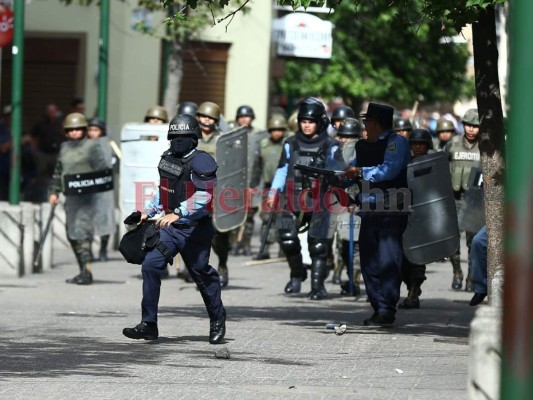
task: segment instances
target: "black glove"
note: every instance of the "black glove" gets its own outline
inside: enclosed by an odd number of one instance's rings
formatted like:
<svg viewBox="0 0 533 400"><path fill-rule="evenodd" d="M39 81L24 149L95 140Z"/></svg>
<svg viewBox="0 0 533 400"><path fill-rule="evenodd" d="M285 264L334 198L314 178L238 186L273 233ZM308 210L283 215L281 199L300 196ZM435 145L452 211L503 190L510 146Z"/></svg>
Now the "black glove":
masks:
<svg viewBox="0 0 533 400"><path fill-rule="evenodd" d="M139 211L134 211L124 220L124 224L126 225L130 225L137 224L140 222L141 218L141 212Z"/></svg>

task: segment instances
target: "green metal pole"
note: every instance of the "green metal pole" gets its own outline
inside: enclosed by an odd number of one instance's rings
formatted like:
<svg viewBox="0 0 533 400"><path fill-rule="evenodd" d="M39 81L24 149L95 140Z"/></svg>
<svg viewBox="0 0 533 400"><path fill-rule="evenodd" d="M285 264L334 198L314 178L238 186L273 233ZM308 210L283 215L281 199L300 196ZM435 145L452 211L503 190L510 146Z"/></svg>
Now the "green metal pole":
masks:
<svg viewBox="0 0 533 400"><path fill-rule="evenodd" d="M98 117L104 121L107 121L107 103L108 81L108 68L109 36L109 16L110 4L109 0L100 0L100 26L99 49L98 87Z"/></svg>
<svg viewBox="0 0 533 400"><path fill-rule="evenodd" d="M501 400L533 400L533 216L533 158L530 153L533 146L533 136L531 132L531 106L533 102L533 81L530 76L533 69L533 52L531 52L531 39L533 35L533 2L529 0L515 0L510 3L510 28L509 125L507 140L507 161L505 195L506 201L504 310L502 340L501 391Z"/></svg>
<svg viewBox="0 0 533 400"><path fill-rule="evenodd" d="M9 204L19 204L20 200L20 173L21 163L20 159L21 149L22 125L23 80L24 40L24 23L25 1L14 1L14 32L12 48L12 88L11 103L12 107L11 122L12 147L11 154L10 184L9 189Z"/></svg>

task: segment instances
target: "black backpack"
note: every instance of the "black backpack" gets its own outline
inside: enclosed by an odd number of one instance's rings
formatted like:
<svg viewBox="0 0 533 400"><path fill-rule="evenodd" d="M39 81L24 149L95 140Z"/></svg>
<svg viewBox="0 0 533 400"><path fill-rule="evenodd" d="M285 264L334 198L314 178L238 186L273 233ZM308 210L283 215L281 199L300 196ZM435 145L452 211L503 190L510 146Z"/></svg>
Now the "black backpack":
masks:
<svg viewBox="0 0 533 400"><path fill-rule="evenodd" d="M142 264L145 258L146 252L156 248L163 254L168 264L172 264L172 255L168 248L160 241L159 234L159 229L151 222L145 222L134 229L125 233L122 238L119 244L119 250L128 263L137 264Z"/></svg>

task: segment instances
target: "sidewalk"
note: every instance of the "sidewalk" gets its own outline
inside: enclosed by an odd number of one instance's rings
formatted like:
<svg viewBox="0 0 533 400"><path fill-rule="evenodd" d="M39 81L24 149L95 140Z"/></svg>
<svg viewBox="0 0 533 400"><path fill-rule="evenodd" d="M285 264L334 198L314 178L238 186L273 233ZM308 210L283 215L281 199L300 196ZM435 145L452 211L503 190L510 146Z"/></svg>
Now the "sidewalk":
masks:
<svg viewBox="0 0 533 400"><path fill-rule="evenodd" d="M0 324L0 399L271 399L275 398L306 399L466 399L469 324L475 310L467 305L472 293L451 291L452 268L450 262L429 265L420 310L399 310L394 329L363 328L362 321L372 313L364 295L357 300L339 296L339 288L327 282L330 299L317 302L309 301L304 294L287 297L282 293L290 273L285 262L246 267L246 257L229 257L230 285L222 294L228 316L226 342L215 347L207 342L209 322L199 294L193 285L174 278L164 281L161 295L159 325L160 339L152 342L129 340L122 335L122 328L136 325L140 320L141 282L137 276L141 267L125 264L118 252L111 253L112 261L93 264L95 284L85 287L65 284L65 279L75 275L77 269L71 250L56 249L55 268L50 272L19 279L0 277L0 302L2 309ZM347 330L342 337L325 328L326 322L346 322ZM230 351L230 359L215 358L215 351L224 347ZM304 292L308 292L310 283L306 281L303 286ZM466 259L462 267L466 274Z"/></svg>

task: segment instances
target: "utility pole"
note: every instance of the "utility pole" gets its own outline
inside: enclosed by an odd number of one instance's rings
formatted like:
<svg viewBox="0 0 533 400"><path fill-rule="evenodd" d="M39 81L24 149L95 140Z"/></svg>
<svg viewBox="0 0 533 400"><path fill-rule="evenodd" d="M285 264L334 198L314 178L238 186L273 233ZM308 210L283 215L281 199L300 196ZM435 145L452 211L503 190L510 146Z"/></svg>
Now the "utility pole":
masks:
<svg viewBox="0 0 533 400"><path fill-rule="evenodd" d="M98 113L98 117L104 121L107 121L107 103L108 81L108 63L109 59L108 55L109 51L109 22L110 0L100 0L100 25L99 48L98 86L98 103L97 107Z"/></svg>
<svg viewBox="0 0 533 400"><path fill-rule="evenodd" d="M531 39L533 35L533 2L529 0L515 0L510 3L510 58L509 93L509 133L507 137L507 160L505 192L505 271L502 335L501 400L533 400L533 290L531 286L533 276L533 159L530 152L533 147L533 137L530 132L531 120L531 104L533 104L533 82L530 77L533 66L533 54L531 50Z"/></svg>
<svg viewBox="0 0 533 400"><path fill-rule="evenodd" d="M23 86L24 35L24 25L25 1L14 1L14 26L12 50L12 86L11 103L12 107L11 122L12 147L11 154L10 184L9 187L9 203L16 205L20 203L20 176L21 162L20 158L21 152L22 122Z"/></svg>

